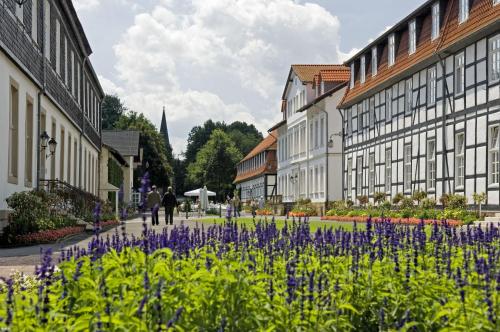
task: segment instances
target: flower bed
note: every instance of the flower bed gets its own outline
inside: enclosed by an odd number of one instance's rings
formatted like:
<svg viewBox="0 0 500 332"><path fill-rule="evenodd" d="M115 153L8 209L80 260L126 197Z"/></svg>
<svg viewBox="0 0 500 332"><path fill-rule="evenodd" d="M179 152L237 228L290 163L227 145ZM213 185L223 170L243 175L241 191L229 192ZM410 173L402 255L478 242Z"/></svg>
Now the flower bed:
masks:
<svg viewBox="0 0 500 332"><path fill-rule="evenodd" d="M15 244L26 245L42 244L51 243L55 242L67 236L76 234L81 233L86 229L82 226L75 226L73 227L67 227L55 230L51 230L41 231L34 233L27 234L23 235L19 235L15 237Z"/></svg>
<svg viewBox="0 0 500 332"><path fill-rule="evenodd" d="M280 232L274 222L260 222L254 230L237 231L238 224L231 222L193 230L182 225L171 232L156 233L145 225L142 236L112 235L108 241L96 237L87 247L68 251L56 272L49 252L43 258L43 264L36 270L40 287L19 290L10 279L0 287L0 330L60 330L63 325L67 330L136 331L297 331L442 331L498 331L500 299L496 292L500 286L498 256L500 241L499 228L493 225L485 229L473 226L459 236L446 225L425 229L421 223L409 232L407 227L391 223L368 223L351 232L340 229L322 229L312 234L308 223L289 223Z"/></svg>
<svg viewBox="0 0 500 332"><path fill-rule="evenodd" d="M398 224L417 225L423 221L426 225L435 223L440 224L447 224L451 226L462 226L463 222L459 220L435 220L429 219L407 218L390 218L376 217L372 217L371 220L374 223L387 222ZM367 217L357 216L325 216L320 219L323 220L329 220L343 222L354 222L363 223L368 221Z"/></svg>
<svg viewBox="0 0 500 332"><path fill-rule="evenodd" d="M273 215L273 211L269 209L258 209L260 210L256 210L256 215L263 216L269 216Z"/></svg>

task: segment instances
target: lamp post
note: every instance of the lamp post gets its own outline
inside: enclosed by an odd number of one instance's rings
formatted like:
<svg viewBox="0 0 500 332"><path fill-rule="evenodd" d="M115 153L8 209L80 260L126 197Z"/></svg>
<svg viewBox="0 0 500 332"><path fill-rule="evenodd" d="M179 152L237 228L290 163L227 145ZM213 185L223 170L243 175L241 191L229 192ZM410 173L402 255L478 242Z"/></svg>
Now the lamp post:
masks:
<svg viewBox="0 0 500 332"><path fill-rule="evenodd" d="M41 150L44 151L48 148L49 148L49 154L46 155L46 160L50 157L55 155L56 148L57 146L57 141L52 137L51 139L48 135L46 131L44 131L40 137L40 140Z"/></svg>

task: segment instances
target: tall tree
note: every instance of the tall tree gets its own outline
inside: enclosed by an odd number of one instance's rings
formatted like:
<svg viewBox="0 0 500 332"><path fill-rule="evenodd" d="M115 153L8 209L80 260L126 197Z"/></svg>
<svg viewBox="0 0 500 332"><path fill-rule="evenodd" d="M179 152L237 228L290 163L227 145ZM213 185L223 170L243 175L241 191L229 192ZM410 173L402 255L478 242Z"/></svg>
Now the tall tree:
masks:
<svg viewBox="0 0 500 332"><path fill-rule="evenodd" d="M134 174L134 187L140 187L139 179L147 169L150 175L151 183L156 185L160 188L165 188L172 184L173 172L172 167L168 162L163 138L152 123L143 114L139 114L130 110L128 113L122 115L119 120L115 123L115 128L126 130L137 130L141 132L140 139L140 146L143 150L143 164L136 169L136 174Z"/></svg>
<svg viewBox="0 0 500 332"><path fill-rule="evenodd" d="M248 124L244 122L236 121L227 126L226 131L235 144L242 154L244 156L248 154L263 138L262 134L259 132L253 124Z"/></svg>
<svg viewBox="0 0 500 332"><path fill-rule="evenodd" d="M226 129L226 124L219 122L213 122L210 118L201 126L196 126L192 128L188 136L187 143L186 151L184 155L186 163L189 164L195 161L197 154L200 150L206 143L209 139L212 133L216 129Z"/></svg>
<svg viewBox="0 0 500 332"><path fill-rule="evenodd" d="M103 100L102 107L102 129L113 129L116 123L122 115L126 113L127 109L122 103L118 96L114 95L106 95Z"/></svg>
<svg viewBox="0 0 500 332"><path fill-rule="evenodd" d="M174 181L174 185L176 194L181 195L185 192L189 190L186 186L185 182L186 178L186 171L187 173L185 160L180 159L178 158L174 158L173 163Z"/></svg>
<svg viewBox="0 0 500 332"><path fill-rule="evenodd" d="M225 192L229 192L232 187L232 182L236 172L235 165L241 160L242 155L228 135L221 129L215 129L212 133L209 140L199 151L196 156L196 161L188 165L188 177L190 181L200 187L207 184L207 187L215 189L220 199L223 199Z"/></svg>

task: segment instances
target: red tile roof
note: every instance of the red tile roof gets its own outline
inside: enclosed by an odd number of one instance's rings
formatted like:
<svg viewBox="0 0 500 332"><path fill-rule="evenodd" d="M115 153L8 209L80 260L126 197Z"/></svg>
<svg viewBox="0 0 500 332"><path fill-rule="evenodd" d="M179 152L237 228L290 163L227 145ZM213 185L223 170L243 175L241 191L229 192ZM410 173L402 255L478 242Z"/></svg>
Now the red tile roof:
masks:
<svg viewBox="0 0 500 332"><path fill-rule="evenodd" d="M238 173L233 183L237 183L251 179L264 174L275 174L277 169L276 156L275 152L268 152L267 158L267 162L258 168L247 171L246 172ZM275 130L264 139L246 156L241 160L239 164L240 164L254 157L260 153L266 151L276 151L277 147L277 130Z"/></svg>
<svg viewBox="0 0 500 332"><path fill-rule="evenodd" d="M260 153L267 150L276 150L277 146L277 130L276 130L272 132L265 138L256 146L241 160L239 164L245 161L250 159Z"/></svg>
<svg viewBox="0 0 500 332"><path fill-rule="evenodd" d="M343 73L346 69L348 72L349 68L343 65L321 64L295 64L291 66L291 70L297 75L302 82L309 83L313 83L315 75L318 75L320 71L330 71L334 72Z"/></svg>
<svg viewBox="0 0 500 332"><path fill-rule="evenodd" d="M422 27L418 36L417 51L413 54L408 56L408 34L407 25L399 23L396 25L401 31L395 30L399 41L396 54L395 64L389 68L387 62L387 36L393 32L393 28L381 37L377 38L380 56L377 75L372 78L371 73L369 48L365 48L365 55L367 56L366 79L365 83L360 84L359 79L359 54L347 62L348 65L355 60L356 79L354 88L348 90L341 103L340 107L348 107L364 98L369 94L377 92L389 84L388 81L400 79L413 68L423 67L426 62L437 61L437 51L449 50L454 51L452 46L472 35L488 27L492 28L500 21L500 5L493 6L493 0L478 0L471 2L469 17L466 21L460 24L458 22L458 0L451 0L447 3L442 20L442 26L440 32L440 37L433 41L431 39L431 18L430 14L431 6L434 2L430 1L406 18L406 22L413 18L418 16Z"/></svg>
<svg viewBox="0 0 500 332"><path fill-rule="evenodd" d="M338 68L334 70L321 70L319 74L319 78L321 81L330 82L346 82L349 80L350 76L350 71L349 67L341 66L343 67Z"/></svg>

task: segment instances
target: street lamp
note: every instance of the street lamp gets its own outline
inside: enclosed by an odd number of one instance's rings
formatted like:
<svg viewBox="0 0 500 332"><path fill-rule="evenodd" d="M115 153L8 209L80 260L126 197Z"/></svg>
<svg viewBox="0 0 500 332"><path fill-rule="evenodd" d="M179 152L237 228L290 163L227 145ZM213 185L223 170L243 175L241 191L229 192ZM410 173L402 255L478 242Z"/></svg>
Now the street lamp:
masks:
<svg viewBox="0 0 500 332"><path fill-rule="evenodd" d="M46 155L46 160L50 157L55 155L56 148L57 146L57 142L54 138L50 138L45 130L40 136L40 140L41 150L44 151L48 148L49 148L49 154Z"/></svg>
<svg viewBox="0 0 500 332"><path fill-rule="evenodd" d="M333 136L337 136L342 137L342 132L338 132L340 133L336 133L332 134L329 136L328 145L329 148L333 148L334 145Z"/></svg>

